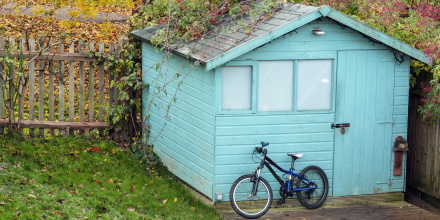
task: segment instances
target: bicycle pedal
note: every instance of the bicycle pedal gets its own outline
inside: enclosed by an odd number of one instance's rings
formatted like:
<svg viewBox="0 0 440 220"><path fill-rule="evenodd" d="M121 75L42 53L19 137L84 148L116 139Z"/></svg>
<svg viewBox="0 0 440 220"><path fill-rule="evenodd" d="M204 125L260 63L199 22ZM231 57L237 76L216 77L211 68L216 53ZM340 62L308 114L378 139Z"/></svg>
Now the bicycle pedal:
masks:
<svg viewBox="0 0 440 220"><path fill-rule="evenodd" d="M285 201L284 199L280 199L277 201L277 205L282 205L286 202Z"/></svg>

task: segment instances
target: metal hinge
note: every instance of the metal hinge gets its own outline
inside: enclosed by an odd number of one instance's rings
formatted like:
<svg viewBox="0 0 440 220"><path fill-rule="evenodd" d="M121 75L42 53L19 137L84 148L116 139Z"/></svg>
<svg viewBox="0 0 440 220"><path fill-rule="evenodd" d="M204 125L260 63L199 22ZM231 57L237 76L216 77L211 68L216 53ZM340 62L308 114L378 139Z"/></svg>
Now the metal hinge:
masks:
<svg viewBox="0 0 440 220"><path fill-rule="evenodd" d="M374 184L386 184L391 186L392 184L392 179L390 179L386 182L377 182Z"/></svg>
<svg viewBox="0 0 440 220"><path fill-rule="evenodd" d="M378 124L389 124L394 125L394 120L390 121L380 121L376 123Z"/></svg>

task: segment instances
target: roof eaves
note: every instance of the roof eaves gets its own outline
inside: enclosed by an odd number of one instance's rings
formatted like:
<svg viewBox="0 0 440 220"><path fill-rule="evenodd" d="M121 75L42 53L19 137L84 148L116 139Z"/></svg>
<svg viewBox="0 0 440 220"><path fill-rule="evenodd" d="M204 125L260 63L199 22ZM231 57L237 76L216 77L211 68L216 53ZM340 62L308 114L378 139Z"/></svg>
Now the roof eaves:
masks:
<svg viewBox="0 0 440 220"><path fill-rule="evenodd" d="M235 58L248 52L265 44L306 24L322 16L318 6L316 9L312 10L301 16L296 19L276 28L271 31L243 44L238 45L224 53L223 53L218 56L206 61L206 70L208 71L213 69Z"/></svg>
<svg viewBox="0 0 440 220"><path fill-rule="evenodd" d="M332 18L340 23L349 27L363 34L384 44L406 54L414 58L427 64L432 64L432 60L423 52L403 42L396 39L391 36L386 34L360 22L328 6L322 6L320 10L323 16Z"/></svg>

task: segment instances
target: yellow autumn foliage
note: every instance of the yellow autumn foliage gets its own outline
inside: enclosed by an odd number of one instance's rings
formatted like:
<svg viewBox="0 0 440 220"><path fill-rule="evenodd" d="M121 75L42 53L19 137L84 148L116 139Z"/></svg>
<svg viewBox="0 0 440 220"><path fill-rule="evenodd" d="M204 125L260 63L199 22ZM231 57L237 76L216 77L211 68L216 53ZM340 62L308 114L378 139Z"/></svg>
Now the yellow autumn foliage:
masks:
<svg viewBox="0 0 440 220"><path fill-rule="evenodd" d="M87 18L93 19L99 12L112 12L129 16L134 6L134 0L96 0L92 1L86 0L0 0L0 7L6 6L13 7L15 13L7 14L0 13L0 36L23 37L48 37L61 38L77 40L80 39L109 42L116 42L119 36L125 34L129 31L129 24L122 22L115 23L107 22L98 23L92 22L78 22L77 19L80 15ZM68 16L75 19L69 20L63 20L55 19L53 15L56 13L56 9L64 7L68 9ZM22 15L20 11L27 8L31 8L33 13L38 16Z"/></svg>

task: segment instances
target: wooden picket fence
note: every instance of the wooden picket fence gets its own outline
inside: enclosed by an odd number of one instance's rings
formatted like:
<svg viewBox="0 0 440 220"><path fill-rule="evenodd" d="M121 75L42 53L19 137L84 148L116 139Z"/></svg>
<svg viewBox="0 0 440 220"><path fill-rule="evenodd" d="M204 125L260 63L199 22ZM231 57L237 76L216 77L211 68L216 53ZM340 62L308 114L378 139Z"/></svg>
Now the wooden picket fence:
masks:
<svg viewBox="0 0 440 220"><path fill-rule="evenodd" d="M21 57L25 61L24 86L22 96L18 96L14 111L10 111L4 106L11 100L5 100L5 93L8 86L6 77L0 77L0 134L12 123L19 130L25 133L29 132L30 136L39 135L48 135L83 133L96 129L101 136L106 129L110 127L108 123L108 116L105 110L106 106L114 104L117 90L109 87L109 83L114 80L114 76L109 75L106 68L106 58L109 54L117 56L120 46L125 42L123 37L118 43L88 42L83 40L66 42L60 41L10 38L0 37L0 58L7 57L17 59ZM17 71L17 67L9 67L4 58L0 65L0 74L8 67L8 71ZM11 121L8 114L14 114ZM98 51L102 56L97 57Z"/></svg>

